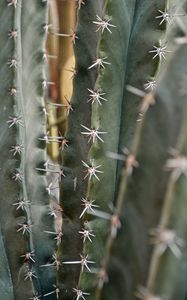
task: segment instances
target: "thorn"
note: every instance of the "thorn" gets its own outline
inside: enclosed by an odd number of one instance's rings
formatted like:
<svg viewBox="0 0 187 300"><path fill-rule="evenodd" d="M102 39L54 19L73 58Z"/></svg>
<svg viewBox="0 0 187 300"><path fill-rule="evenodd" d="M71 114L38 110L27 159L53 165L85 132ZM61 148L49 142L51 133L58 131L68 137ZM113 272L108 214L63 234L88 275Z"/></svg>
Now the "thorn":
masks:
<svg viewBox="0 0 187 300"><path fill-rule="evenodd" d="M46 188L47 193L48 191L48 195L51 195L53 190L58 189L59 189L59 186L55 187L52 187L53 183L50 183Z"/></svg>
<svg viewBox="0 0 187 300"><path fill-rule="evenodd" d="M112 30L111 32L110 27L111 27L115 28L116 26L111 24L110 22L112 18L109 18L108 20L100 18L98 15L96 15L97 21L93 21L92 23L97 25L97 27L98 27L96 31L97 33L100 29L102 32L102 34L105 30L105 29L110 33L112 34Z"/></svg>
<svg viewBox="0 0 187 300"><path fill-rule="evenodd" d="M47 169L41 168L36 168L37 171L40 171L45 172L58 174L60 176L66 177L65 176L64 172L62 168L59 170L55 170L49 169L45 168Z"/></svg>
<svg viewBox="0 0 187 300"><path fill-rule="evenodd" d="M139 164L137 161L135 156L133 155L135 154L130 154L127 156L126 163L126 168L128 176L131 176L133 171L134 167L136 168L140 165Z"/></svg>
<svg viewBox="0 0 187 300"><path fill-rule="evenodd" d="M179 154L179 155L176 156L167 160L165 166L166 170L172 171L174 176L175 180L178 180L181 175L183 175L187 176L187 157Z"/></svg>
<svg viewBox="0 0 187 300"><path fill-rule="evenodd" d="M126 161L126 165L127 173L130 177L131 176L133 171L134 167L138 167L139 165L139 164L136 159L136 157L132 154L128 152L130 151L126 148L125 148L122 150L123 154L120 154L108 152L108 155L107 156L113 159L121 160L122 161Z"/></svg>
<svg viewBox="0 0 187 300"><path fill-rule="evenodd" d="M71 34L73 44L75 45L76 41L76 39L78 39L77 33L74 31L73 30L72 36Z"/></svg>
<svg viewBox="0 0 187 300"><path fill-rule="evenodd" d="M130 85L126 85L126 90L131 93L142 98L146 96L146 93L143 91L137 88Z"/></svg>
<svg viewBox="0 0 187 300"><path fill-rule="evenodd" d="M49 159L43 164L46 169L47 169L51 166L54 167L58 167L58 166L50 162L52 161Z"/></svg>
<svg viewBox="0 0 187 300"><path fill-rule="evenodd" d="M155 104L155 100L154 95L153 93L149 93L147 94L146 94L143 100L140 111L140 114L144 115L144 114L149 108L151 106Z"/></svg>
<svg viewBox="0 0 187 300"><path fill-rule="evenodd" d="M22 231L23 236L26 232L30 234L31 232L31 227L32 225L31 224L23 223L22 224L20 223L17 224L21 227L16 231L18 232Z"/></svg>
<svg viewBox="0 0 187 300"><path fill-rule="evenodd" d="M10 87L8 91L11 96L15 96L17 93L17 89L15 87L11 87L11 89Z"/></svg>
<svg viewBox="0 0 187 300"><path fill-rule="evenodd" d="M69 99L65 96L64 97L67 103L67 105L62 105L65 106L67 110L66 115L69 116L70 111L73 111L73 108L71 103Z"/></svg>
<svg viewBox="0 0 187 300"><path fill-rule="evenodd" d="M81 232L80 230L79 233L83 236L80 238L84 238L83 239L84 244L87 239L92 243L92 241L91 237L95 237L95 235L91 233L92 231L91 229L90 231L83 228Z"/></svg>
<svg viewBox="0 0 187 300"><path fill-rule="evenodd" d="M83 218L81 217L86 213L90 212L91 211L94 213L95 212L93 208L94 207L100 207L97 205L92 204L96 201L94 200L88 201L86 197L86 199L84 198L83 197L81 201L84 203L82 205L85 207L81 214L79 218Z"/></svg>
<svg viewBox="0 0 187 300"><path fill-rule="evenodd" d="M94 61L92 65L88 67L88 70L93 69L91 68L97 67L99 70L101 67L105 69L105 65L110 65L110 63L106 61L107 57L103 57L105 58L98 58Z"/></svg>
<svg viewBox="0 0 187 300"><path fill-rule="evenodd" d="M62 139L63 141L64 137L60 136L54 136L56 137L52 136L48 136L48 132L47 134L42 137L43 138L37 138L40 140L45 141L48 145L50 142L57 143L61 142Z"/></svg>
<svg viewBox="0 0 187 300"><path fill-rule="evenodd" d="M138 119L135 121L139 122L142 122L143 116L144 114L140 112L138 114Z"/></svg>
<svg viewBox="0 0 187 300"><path fill-rule="evenodd" d="M162 58L165 59L166 59L165 55L168 53L173 52L168 50L167 51L167 46L163 44L163 46L160 40L159 43L160 44L159 47L155 46L153 46L154 50L150 50L149 53L155 53L154 57L153 55L153 59L154 59L158 56L161 62Z"/></svg>
<svg viewBox="0 0 187 300"><path fill-rule="evenodd" d="M60 245L60 244L62 240L63 233L60 231L59 233L47 231L43 231L46 233L51 234L56 236L54 238L57 242L57 246Z"/></svg>
<svg viewBox="0 0 187 300"><path fill-rule="evenodd" d="M87 293L75 288L73 288L74 293L75 291L76 296L76 300L82 300L80 299L86 300L84 296L85 295L89 295L91 294Z"/></svg>
<svg viewBox="0 0 187 300"><path fill-rule="evenodd" d="M7 63L11 69L12 68L14 67L16 70L17 68L18 62L16 58L11 58L9 59L8 59Z"/></svg>
<svg viewBox="0 0 187 300"><path fill-rule="evenodd" d="M88 140L88 144L91 140L92 138L92 141L94 144L97 139L98 139L102 142L104 143L103 139L100 139L102 138L98 135L103 134L107 134L107 132L102 132L97 130L99 129L92 129L92 128L90 129L85 126L81 124L82 127L88 131L86 132L81 132L81 134L85 135L90 136Z"/></svg>
<svg viewBox="0 0 187 300"><path fill-rule="evenodd" d="M49 85L55 85L55 82L51 82L44 79L42 82L42 85L45 90Z"/></svg>
<svg viewBox="0 0 187 300"><path fill-rule="evenodd" d="M97 169L99 168L103 165L93 166L93 164L90 166L87 164L82 160L82 162L83 166L87 168L85 177L84 178L85 180L88 176L89 177L88 180L90 181L92 177L94 177L99 181L100 181L99 176L98 178L97 173L105 173Z"/></svg>
<svg viewBox="0 0 187 300"><path fill-rule="evenodd" d="M121 228L121 223L119 217L117 213L114 213L111 217L111 236L113 239L116 238L118 230Z"/></svg>
<svg viewBox="0 0 187 300"><path fill-rule="evenodd" d="M129 150L127 148L123 148L125 149L122 149L122 153L124 154L120 154L111 152L107 152L107 156L110 158L118 160L125 161L127 157L129 154Z"/></svg>
<svg viewBox="0 0 187 300"><path fill-rule="evenodd" d="M48 116L49 114L47 111L46 107L41 107L42 109L42 113L43 111L44 116Z"/></svg>
<svg viewBox="0 0 187 300"><path fill-rule="evenodd" d="M148 80L144 85L145 90L154 91L155 91L155 90L157 86L156 80L152 79L154 80Z"/></svg>
<svg viewBox="0 0 187 300"><path fill-rule="evenodd" d="M27 206L31 205L31 202L26 200L25 198L21 199L18 199L18 202L12 204L12 205L17 206L16 210L21 209L24 211L25 209L26 211Z"/></svg>
<svg viewBox="0 0 187 300"><path fill-rule="evenodd" d="M99 271L98 278L98 288L101 289L102 289L104 284L107 283L108 283L109 280L108 275L105 269L103 268Z"/></svg>
<svg viewBox="0 0 187 300"><path fill-rule="evenodd" d="M60 290L57 286L56 288L56 285L54 285L52 286L56 289L55 290L46 294L44 294L44 297L48 297L49 295L56 294L56 296L57 300L59 299Z"/></svg>
<svg viewBox="0 0 187 300"><path fill-rule="evenodd" d="M11 30L10 29L8 35L9 39L14 39L15 41L18 36L18 31L15 29Z"/></svg>
<svg viewBox="0 0 187 300"><path fill-rule="evenodd" d="M94 91L90 89L87 90L90 92L89 98L90 97L87 102L90 102L91 100L92 104L96 102L98 104L101 106L102 105L101 101L109 101L106 99L102 97L106 94L105 93L97 92L99 91Z"/></svg>
<svg viewBox="0 0 187 300"><path fill-rule="evenodd" d="M164 252L168 249L170 249L174 256L179 259L179 257L180 259L182 254L180 248L178 247L184 247L184 240L180 238L177 236L175 231L174 230L166 229L162 229L158 227L158 228L150 230L150 235L152 236L151 241L150 239L151 244L157 245L157 247L159 255L163 255Z"/></svg>
<svg viewBox="0 0 187 300"><path fill-rule="evenodd" d="M23 127L23 123L22 118L21 116L16 117L12 117L12 115L7 122L9 124L9 128L10 128L15 125L19 125Z"/></svg>
<svg viewBox="0 0 187 300"><path fill-rule="evenodd" d="M18 4L18 0L7 0L7 4L8 2L7 6L14 6L14 8L17 8L17 6L21 6L22 5Z"/></svg>
<svg viewBox="0 0 187 300"><path fill-rule="evenodd" d="M111 219L111 214L107 213L106 212L95 209L94 208L94 213L90 210L89 212L88 210L88 214L101 218L105 220L106 220L110 221Z"/></svg>
<svg viewBox="0 0 187 300"><path fill-rule="evenodd" d="M56 205L58 207L51 209L50 210L48 214L48 215L53 216L55 217L53 218L57 218L60 212L60 215L63 211L61 207L60 206L59 204L58 206Z"/></svg>
<svg viewBox="0 0 187 300"><path fill-rule="evenodd" d="M24 258L24 261L32 261L34 264L35 262L34 258L33 260L34 252L35 251L30 251L32 252L28 252L23 255L19 256Z"/></svg>
<svg viewBox="0 0 187 300"><path fill-rule="evenodd" d="M158 10L159 13L160 11L160 15L159 15L154 18L158 19L162 19L161 20L159 24L159 25L163 25L161 24L165 21L169 23L170 24L171 24L175 17L185 16L185 14L178 14L174 13L172 14L171 12L171 14L165 10L165 11Z"/></svg>
<svg viewBox="0 0 187 300"><path fill-rule="evenodd" d="M60 107L64 107L64 104L57 103L49 102L48 101L47 105L50 106L57 108Z"/></svg>
<svg viewBox="0 0 187 300"><path fill-rule="evenodd" d="M139 299L144 300L163 300L158 296L156 296L149 292L148 289L141 286L139 286L136 293L135 292L135 296Z"/></svg>
<svg viewBox="0 0 187 300"><path fill-rule="evenodd" d="M47 54L45 51L43 54L43 59L48 62L48 59L57 59L58 57L54 55Z"/></svg>
<svg viewBox="0 0 187 300"><path fill-rule="evenodd" d="M52 26L52 24L46 24L42 26L44 27L43 28L46 33L47 33Z"/></svg>
<svg viewBox="0 0 187 300"><path fill-rule="evenodd" d="M13 174L12 178L13 180L22 182L23 178L23 174L24 175L22 171L18 170Z"/></svg>
<svg viewBox="0 0 187 300"><path fill-rule="evenodd" d="M34 295L32 298L28 298L31 300L40 300L41 296Z"/></svg>
<svg viewBox="0 0 187 300"><path fill-rule="evenodd" d="M20 154L19 155L23 152L24 148L23 144L18 144L14 146L11 146L10 152L14 153L13 154L14 157L16 154Z"/></svg>
<svg viewBox="0 0 187 300"><path fill-rule="evenodd" d="M35 275L34 271L28 271L25 275L24 281L26 281L28 278L31 282L33 278L39 278Z"/></svg>
<svg viewBox="0 0 187 300"><path fill-rule="evenodd" d="M81 5L85 5L85 0L74 0L78 2L78 9L82 8L81 7Z"/></svg>
<svg viewBox="0 0 187 300"><path fill-rule="evenodd" d="M64 69L67 71L72 73L72 77L71 75L70 80L73 80L77 74L77 70L74 68L70 69Z"/></svg>
<svg viewBox="0 0 187 300"><path fill-rule="evenodd" d="M54 261L53 262L49 264L42 265L39 267L51 267L51 266L56 268L57 271L59 271L60 267L62 264L57 258L56 254L55 253L52 257L52 258Z"/></svg>
<svg viewBox="0 0 187 300"><path fill-rule="evenodd" d="M81 266L81 270L83 273L85 267L90 273L91 271L89 267L88 264L92 264L96 262L90 261L86 258L88 258L88 255L85 257L81 255L80 254L81 260L79 261L72 261L62 262L62 264L80 264Z"/></svg>

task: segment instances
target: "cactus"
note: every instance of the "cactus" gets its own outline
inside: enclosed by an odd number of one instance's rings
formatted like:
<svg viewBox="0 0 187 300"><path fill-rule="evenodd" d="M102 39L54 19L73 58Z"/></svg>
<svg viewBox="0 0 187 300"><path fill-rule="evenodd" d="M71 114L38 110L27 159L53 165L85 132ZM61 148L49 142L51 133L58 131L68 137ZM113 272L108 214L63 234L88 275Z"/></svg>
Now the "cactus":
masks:
<svg viewBox="0 0 187 300"><path fill-rule="evenodd" d="M49 271L43 267L52 256L55 246L55 242L51 236L43 231L54 231L54 225L53 218L49 216L50 208L50 199L46 189L48 184L45 172L36 171L46 162L46 142L42 140L46 135L46 119L44 107L43 87L46 81L44 70L44 49L46 33L44 26L47 22L47 7L45 2L41 1L1 1L0 8L0 18L4 25L1 29L2 47L0 59L1 63L1 95L1 157L0 161L1 169L1 199L0 203L1 231L1 266L3 261L7 262L4 271L6 280L3 284L4 288L1 292L2 299L17 299L26 299L49 292L57 280L54 268Z"/></svg>
<svg viewBox="0 0 187 300"><path fill-rule="evenodd" d="M101 0L77 0L77 32L63 32L63 26L59 31L48 23L48 1L43 0L23 1L10 0L0 2L2 49L0 55L1 150L0 165L1 170L0 231L0 295L3 300L42 299L88 299L92 300L119 299L130 300L134 299L155 300L171 299L184 300L187 295L186 280L186 253L185 239L187 227L185 218L187 161L186 145L187 127L186 123L187 111L186 97L187 63L186 27L186 0L153 1ZM66 103L49 103L48 87L51 83L50 78L50 57L45 50L47 34L56 34L55 43L62 45L67 38L73 41L76 65L72 99L66 99ZM55 107L65 106L61 116L67 115L67 128L65 136L49 136L47 123L48 105ZM62 155L57 165L48 157L46 145L51 143L61 144ZM48 49L53 49L53 45L48 45Z"/></svg>

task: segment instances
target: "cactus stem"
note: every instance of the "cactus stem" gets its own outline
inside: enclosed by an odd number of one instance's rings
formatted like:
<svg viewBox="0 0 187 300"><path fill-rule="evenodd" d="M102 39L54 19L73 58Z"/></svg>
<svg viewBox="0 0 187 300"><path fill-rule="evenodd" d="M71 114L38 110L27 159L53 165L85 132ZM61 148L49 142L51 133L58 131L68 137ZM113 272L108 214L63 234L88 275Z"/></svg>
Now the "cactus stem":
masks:
<svg viewBox="0 0 187 300"><path fill-rule="evenodd" d="M177 181L181 174L187 175L185 174L186 167L186 160L181 159L177 161L173 161L172 162L171 174L167 186L165 197L163 201L163 207L161 213L160 221L158 226L159 230L162 234L168 232L167 229L168 224L171 213L171 210L174 199L175 191L175 186ZM149 272L147 282L147 286L148 290L153 291L158 269L160 264L160 244L156 244L152 255ZM179 137L177 142L176 149L179 154L182 151L185 143L186 138L187 126L187 106L183 113L183 120L181 129ZM174 235L172 243L174 254L180 255L179 250L176 246L182 246L183 242L182 240ZM171 160L169 165L171 168ZM175 169L173 164L175 162ZM185 165L184 163L185 160Z"/></svg>
<svg viewBox="0 0 187 300"><path fill-rule="evenodd" d="M117 234L117 232L121 225L119 219L122 208L124 202L127 185L129 176L132 174L133 168L134 166L138 167L138 162L136 161L136 157L140 140L141 133L142 131L146 113L151 104L155 104L154 95L151 93L147 94L135 88L135 93L138 92L139 96L144 94L144 97L140 108L140 112L144 112L141 122L137 123L137 127L132 143L131 150L128 154L127 160L122 170L121 180L117 197L115 212L114 214L115 218L110 218L111 222L111 230L106 242L106 251L104 261L102 265L102 269L106 270L110 259L112 247ZM101 300L101 293L102 289L100 286L100 281L99 279L96 292L96 300ZM116 221L117 222L113 222L113 220ZM134 87L133 90L134 93ZM131 90L131 85L130 88Z"/></svg>

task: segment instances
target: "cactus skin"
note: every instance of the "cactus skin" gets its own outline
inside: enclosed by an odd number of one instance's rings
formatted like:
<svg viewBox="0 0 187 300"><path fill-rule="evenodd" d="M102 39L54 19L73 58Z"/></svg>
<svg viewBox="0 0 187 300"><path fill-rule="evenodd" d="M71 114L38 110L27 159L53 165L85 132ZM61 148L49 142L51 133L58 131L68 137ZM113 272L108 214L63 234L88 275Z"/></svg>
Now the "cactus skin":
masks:
<svg viewBox="0 0 187 300"><path fill-rule="evenodd" d="M173 56L165 74L164 75L162 81L158 86L156 97L158 100L157 106L164 107L164 109L162 109L163 119L168 115L168 122L164 127L168 132L168 144L167 149L176 149L180 155L187 156L187 142L186 138L187 134L187 126L186 122L187 112L186 89L186 80L187 72L186 68L187 64L187 45L182 45ZM160 295L167 295L168 298L172 300L177 299L181 300L184 299L187 292L187 288L184 280L186 272L186 246L181 248L182 258L178 259L172 255L171 251L167 251L160 259L155 277L153 277L150 281L148 277L148 283L155 292ZM186 240L187 228L186 216L184 212L186 205L186 176L180 176L177 180L173 180L174 170L170 174L167 185L165 195L163 195L163 206L161 211L161 215L158 222L162 227L174 229L179 237ZM153 117L154 111L147 114L147 124ZM172 191L170 196L168 196L168 192L169 188ZM173 119L175 118L176 122L177 123L173 124ZM166 208L166 200L168 204ZM173 81L176 84L173 86ZM155 255L154 251L152 255Z"/></svg>
<svg viewBox="0 0 187 300"><path fill-rule="evenodd" d="M111 261L109 267L109 284L105 286L102 299L114 298L122 300L125 294L125 299L132 299L136 288L138 284L145 285L148 273L151 252L149 231L158 226L170 174L163 169L169 156L167 151L172 148L176 148L177 140L181 130L182 125L184 119L183 112L186 108L186 99L180 94L181 86L181 79L186 72L185 68L186 64L186 45L180 49L176 53L161 81L156 92L156 104L150 108L145 117L141 134L139 140L137 159L139 163L139 167L135 169L131 178L129 179L121 218L123 224L118 237L114 244ZM185 290L182 286L183 280L176 280L173 275L174 273L169 271L176 267L180 269L183 261L179 261L167 251L163 256L158 276L155 281L157 288L153 291L157 295L166 296L170 299L175 299L177 293L177 299L184 299ZM185 238L186 223L185 218L177 218L177 212L185 208L185 199L180 201L184 191L177 186L178 191L172 196L176 197L172 211L172 217L169 221L168 225L175 229L180 237ZM119 278L123 278L123 285L121 284ZM171 84L176 81L175 87ZM180 283L181 286L175 286ZM175 118L176 122L172 122ZM180 274L175 270L176 274Z"/></svg>
<svg viewBox="0 0 187 300"><path fill-rule="evenodd" d="M162 208L162 202L168 181L168 174L162 170L168 156L167 150L172 144L172 139L176 139L176 132L180 132L180 128L174 127L170 134L170 114L168 100L164 95L161 107L156 105L150 111L154 110L154 118L146 117L142 132L138 128L135 134L135 138L139 139L137 159L140 165L128 182L125 198L126 206L120 211L122 227L119 231L119 236L112 249L112 254L108 262L107 269L109 277L109 283L105 285L102 295L94 293L97 280L95 274L82 273L79 282L79 287L91 293L90 299L132 299L138 284L145 283L148 273L151 248L149 244L148 231L157 225ZM115 45L114 39L118 40L117 34L120 27L116 28L116 36L105 33L101 39L98 52L109 58L115 57L115 61L111 60L112 65L101 71L95 85L110 95L108 100L118 99L121 103L122 111L116 113L119 107L116 103L112 106L112 101L105 103L101 107L93 106L91 126L105 131L110 119L114 122L113 128L109 128L109 135L104 138L105 144L97 143L91 148L87 162L93 160L95 165L103 164L104 175L100 175L100 182L94 180L89 183L87 198L96 199L101 209L110 213L107 207L107 203L113 202L114 194L119 192L115 181L117 163L113 163L105 157L107 149L117 152L124 146L130 147L134 140L135 122L140 107L138 98L124 91L127 83L143 89L143 84L148 77L156 74L158 64L154 62L148 52L157 41L162 31L155 33L159 22L155 18L158 14L157 9L164 11L165 3L162 1L155 3L148 1L137 2L136 11L132 16L134 23L130 29L131 35L129 50L130 59L122 72L124 72L125 84L123 81L122 91L118 88L114 89L110 87L108 78L117 78L122 75L111 76L115 71L116 61L119 56L113 54L117 48L108 45ZM96 269L104 256L108 256L105 252L105 244L108 222L104 220L96 219L89 222L89 227L94 230L96 237L93 243L84 245L84 253L89 255L96 263ZM120 11L124 17L122 4L114 4L110 0L106 4L106 14L112 17L112 23L117 26L120 21ZM142 38L139 33L142 29L147 27L145 43L142 47ZM122 99L112 97L113 93L122 93ZM142 229L138 238L135 225ZM148 150L146 145L150 145L154 135L155 142ZM173 97L173 111L178 107ZM149 62L142 65L142 70L139 63L144 60ZM169 116L166 122L163 112ZM133 52L134 42L138 47ZM138 49L141 56L135 55ZM182 113L184 108L182 104L180 108ZM142 12L144 17L138 18ZM116 80L116 86L121 80ZM115 117L110 117L113 111ZM127 116L119 121L120 117ZM155 152L155 143L158 147ZM113 139L119 139L117 143ZM120 170L121 162L118 167Z"/></svg>
<svg viewBox="0 0 187 300"><path fill-rule="evenodd" d="M1 36L4 41L0 57L1 69L0 77L1 87L0 97L1 101L1 155L0 159L1 173L0 185L1 189L0 212L1 227L3 246L6 250L12 283L5 276L3 286L13 286L15 300L29 299L36 294L41 295L51 291L56 281L56 273L54 268L42 268L41 266L50 261L55 248L55 243L53 236L49 236L43 231L47 230L54 231L54 223L52 217L48 216L49 208L49 197L46 190L47 184L46 174L40 174L36 171L36 167L41 166L46 160L46 147L38 139L46 133L46 118L42 110L44 106L42 82L45 78L43 53L46 34L43 27L47 22L47 3L41 1L35 0L31 2L25 1L18 1L17 6L10 5L5 1L1 1L0 8L0 19L4 25L1 29ZM20 209L14 204L18 202L18 198L23 198L31 203L24 210ZM32 225L29 233L22 234L22 230L18 232L20 224L26 222ZM6 122L13 116L20 116L23 124L16 126ZM11 151L13 146L18 144L23 144L24 149L20 155ZM21 181L12 179L17 169L24 173ZM24 259L23 254L34 251L33 261ZM34 280L25 279L27 273L30 268L36 277L31 278ZM12 58L17 58L17 65L10 67L7 62ZM8 34L10 30L17 30L17 37L13 38L9 38ZM16 87L16 91L10 95L9 88ZM55 295L51 295L51 299L55 299ZM3 259L3 251L0 259Z"/></svg>
<svg viewBox="0 0 187 300"><path fill-rule="evenodd" d="M182 82L186 80L187 46L183 44L174 55L161 78L155 95L147 94L140 109L145 105L146 101L155 98L156 104L143 114L142 120L135 131L135 122L139 108L137 97L132 96L125 92L126 82L141 87L146 77L155 73L158 64L153 61L151 56L143 66L143 75L136 59L125 63L128 52L133 54L129 37L139 45L139 40L136 36L136 20L139 25L139 17L144 10L147 20L142 19L141 31L153 17L152 25L155 29L156 23L149 5L154 9L158 3L145 1L128 3L120 2L114 5L112 1L86 1L79 15L78 35L80 40L76 45L77 68L78 74L74 83L73 109L70 113L67 136L69 148L64 152L65 172L61 187L61 202L64 212L63 225L61 215L54 223L49 214L49 204L56 200L46 192L47 180L46 173L37 171L35 167L42 167L46 159L46 145L39 139L46 134L46 119L44 107L42 82L45 77L43 56L45 32L43 27L46 23L47 3L43 1L24 2L20 0L17 7L0 3L0 17L7 26L7 33L13 20L12 28L18 30L18 38L8 40L6 35L6 42L0 57L1 67L0 111L2 122L1 134L2 138L0 165L1 169L0 232L0 266L4 263L0 271L3 281L0 280L0 291L4 299L33 299L34 295L56 299L81 299L82 295L75 295L73 288L77 288L87 292L91 292L90 299L117 299L133 300L138 283L144 285L152 293L161 297L165 295L170 299L184 300L187 291L183 281L185 277L185 270L181 272L182 265L186 266L186 249L181 250L185 254L180 262L167 250L161 258L156 252L157 248L150 247L148 234L150 229L156 228L160 224L163 229L169 228L175 229L180 237L185 238L186 232L186 223L184 211L186 190L184 177L172 182L176 170L170 173L165 171L164 167L168 160L168 151L172 146L186 155L187 112L185 84L181 86ZM139 167L128 173L128 163L123 168L119 184L116 183L121 164L116 161L111 162L106 156L108 150L118 152L121 146L128 146L131 157L138 160ZM90 146L81 134L81 124L107 131L108 119L114 119L115 125L104 138L105 143L96 142L89 151ZM111 29L118 34L110 36L106 31L101 37L93 31L96 14L103 15L103 11L113 16L112 22L116 27ZM108 220L85 216L81 221L82 206L81 197L96 200ZM84 181L84 169L80 160L103 165L104 174L101 174L99 184L96 180ZM63 265L63 262L80 260L80 253L95 261L96 274L80 271L80 265ZM93 89L100 88L109 95L101 107L86 103L89 96L87 88ZM43 232L47 230L52 231L59 230L60 225L64 231L63 242L58 246L56 254L62 265L59 270L51 260L56 249L54 237ZM88 70L98 53L111 58L112 66L107 66L105 71ZM82 243L79 232L83 226L93 229L95 235L93 243ZM103 266L109 279L102 288L98 288L98 270ZM17 200L17 195L32 203L23 212L13 205ZM29 234L22 235L18 230L18 223L27 221L32 225ZM131 4L135 11L131 10L132 22L122 28L120 24ZM118 48L108 47L118 42L121 32L125 35L121 56L117 57ZM6 122L15 114L22 117L23 125L15 127ZM13 55L20 58L17 68L10 68L6 61ZM24 148L20 156L9 152L17 143L23 143ZM22 182L12 181L12 175L18 167L23 173ZM20 256L29 251L34 251L34 262L26 262ZM36 276L32 281L24 280L28 264ZM110 89L110 78L116 80L116 89ZM143 58L146 53L149 39L142 47ZM60 295L56 294L54 287L56 277ZM114 217L120 218L121 224L113 225ZM86 45L87 52L83 59L82 45ZM124 68L118 73L120 61L124 61ZM120 234L112 234L108 231L110 226ZM112 213L108 208L109 203L116 205ZM138 71L131 74L128 70L137 66ZM180 277L176 277L175 269L180 270ZM29 37L35 32L34 41ZM131 110L129 103L135 100ZM144 294L140 299L149 299ZM6 73L9 80L3 80ZM10 87L12 95L7 93ZM117 98L119 104L113 102ZM156 40L158 35L152 35ZM123 120L124 115L128 116ZM4 27L2 31L4 37Z"/></svg>
<svg viewBox="0 0 187 300"><path fill-rule="evenodd" d="M123 140L123 147L129 147L134 132L140 104L140 99L125 91L127 83L143 88L143 85L148 78L156 72L159 63L152 60L152 56L147 54L151 47L156 42L163 31L159 29L156 34L154 30L158 28L158 22L155 18L158 9L164 10L165 4L162 0L153 5L150 1L144 1L135 6L135 2L120 1L114 4L112 1L105 1L105 11L101 13L101 17L107 16L112 17L111 23L117 28L111 28L112 34L106 31L101 35L101 39L98 48L98 58L101 53L112 65L106 65L105 70L101 70L96 83L96 88L101 88L103 92L106 92L106 98L108 102L103 102L102 106L92 105L92 128L98 128L102 131L106 131L109 133L103 136L104 143L98 142L93 145L89 153L89 161L93 160L95 165L102 165L101 170L105 172L99 176L100 181L94 180L89 184L87 195L88 199L95 199L101 210L111 214L108 206L113 203L118 190L117 179L117 160L111 160L107 155L108 150L117 154ZM96 218L89 223L90 228L93 229L95 236L94 243L85 246L85 253L90 254L91 259L95 261L98 268L105 254L105 244L108 231L108 221ZM80 286L85 287L89 290L92 285L94 291L97 278L94 274L83 273L80 280ZM142 43L141 31L145 32L146 39L144 38ZM137 46L138 52L133 47L134 42ZM145 61L146 56L146 64L140 64L139 61ZM124 127L126 131L126 137L124 140ZM124 16L128 13L128 18L126 17L124 23ZM112 120L112 126L109 125L109 120ZM98 28L94 25L92 29L96 30ZM141 20L137 17L141 14ZM114 46L119 44L120 40L120 47ZM97 20L95 16L93 21ZM103 228L102 232L99 228ZM124 110L126 115L124 116Z"/></svg>
<svg viewBox="0 0 187 300"><path fill-rule="evenodd" d="M1 280L0 283L0 287L1 297L5 300L14 300L13 287L12 281L11 279L9 266L5 248L4 247L4 243L1 231L0 232L0 271L0 278L4 280Z"/></svg>
<svg viewBox="0 0 187 300"><path fill-rule="evenodd" d="M65 147L63 154L64 170L65 176L62 180L61 189L61 205L63 208L63 235L62 244L58 252L62 261L79 260L82 252L82 241L78 232L81 230L82 222L79 217L82 209L81 199L86 196L87 181L83 179L85 175L81 160L85 160L90 146L80 133L82 129L80 125L81 123L90 128L91 110L91 105L87 101L89 97L89 93L87 89L93 89L96 81L96 72L89 72L88 67L96 57L96 50L98 35L93 30L93 25L90 20L94 19L97 12L102 10L103 1L99 0L91 0L86 3L86 5L81 7L78 19L78 25L76 33L78 37L75 46L76 67L77 75L74 80L74 93L72 99L72 104L74 111L70 112L68 120L68 127L66 137L68 141L68 147ZM68 266L64 265L62 270L60 270L58 278L59 285L62 290L63 295L63 299L71 299L76 295L72 292L72 288L76 288L80 270L80 266Z"/></svg>

